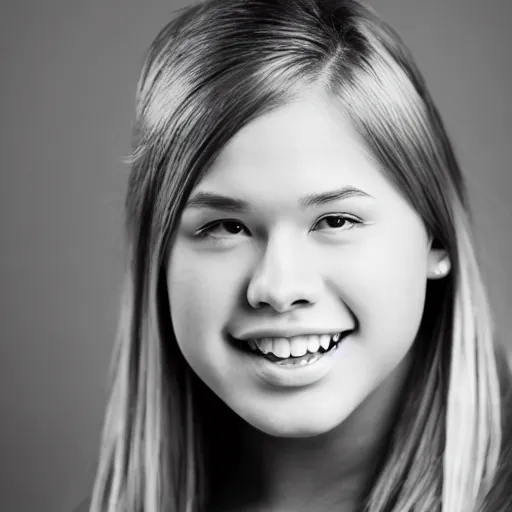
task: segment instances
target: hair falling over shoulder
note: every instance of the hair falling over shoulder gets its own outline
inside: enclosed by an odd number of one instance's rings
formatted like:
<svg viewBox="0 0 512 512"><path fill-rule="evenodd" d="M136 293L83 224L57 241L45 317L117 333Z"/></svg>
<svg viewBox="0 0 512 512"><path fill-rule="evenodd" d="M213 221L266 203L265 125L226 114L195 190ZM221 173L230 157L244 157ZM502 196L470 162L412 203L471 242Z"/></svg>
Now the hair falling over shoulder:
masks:
<svg viewBox="0 0 512 512"><path fill-rule="evenodd" d="M138 84L135 133L126 205L127 254L117 339L111 367L111 391L105 418L90 512L206 512L212 477L208 462L209 441L202 427L205 412L197 380L178 349L170 320L163 266L188 195L229 139L251 120L292 100L301 92L316 87L328 93L361 134L388 178L393 181L421 216L434 239L447 250L454 270L448 278L428 285L424 321L431 334L428 344L416 346L417 355L386 457L367 496L365 512L455 512L512 510L503 436L508 427L500 378L508 383L508 365L499 373L502 350L495 344L490 311L472 239L470 216L463 178L440 117L411 56L397 34L369 8L355 0L207 0L181 11L158 35L150 47Z"/></svg>

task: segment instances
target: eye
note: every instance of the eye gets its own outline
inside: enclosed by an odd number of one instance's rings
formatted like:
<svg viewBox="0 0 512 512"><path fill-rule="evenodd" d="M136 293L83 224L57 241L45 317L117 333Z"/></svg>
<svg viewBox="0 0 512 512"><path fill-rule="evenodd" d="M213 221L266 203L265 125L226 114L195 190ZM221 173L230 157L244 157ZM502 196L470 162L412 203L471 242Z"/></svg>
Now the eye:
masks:
<svg viewBox="0 0 512 512"><path fill-rule="evenodd" d="M352 228L356 225L362 223L362 221L354 217L346 215L338 214L330 214L332 215L327 215L319 220L315 226L315 229L322 231L334 231L332 230L340 231L344 231L348 230Z"/></svg>
<svg viewBox="0 0 512 512"><path fill-rule="evenodd" d="M250 234L246 227L240 222L235 220L231 220L227 220L215 221L202 228L197 234L198 237L202 237L223 238L232 237L238 235L242 233Z"/></svg>

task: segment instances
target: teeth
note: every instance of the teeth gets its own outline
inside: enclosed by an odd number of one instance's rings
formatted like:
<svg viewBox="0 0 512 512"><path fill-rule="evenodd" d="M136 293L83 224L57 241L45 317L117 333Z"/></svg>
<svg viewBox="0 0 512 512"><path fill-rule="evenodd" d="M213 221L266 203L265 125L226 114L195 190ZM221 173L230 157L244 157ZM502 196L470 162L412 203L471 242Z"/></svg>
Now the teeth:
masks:
<svg viewBox="0 0 512 512"><path fill-rule="evenodd" d="M290 342L285 338L275 338L273 341L273 347L272 351L277 357L284 358L289 358L291 353Z"/></svg>
<svg viewBox="0 0 512 512"><path fill-rule="evenodd" d="M332 342L337 343L340 339L340 332L333 335L316 335L296 336L289 338L280 337L274 338L269 337L257 339L252 339L248 341L249 345L252 350L259 350L265 354L272 353L280 358L286 359L291 356L296 357L305 356L308 352L312 354L317 353L321 346L326 351Z"/></svg>
<svg viewBox="0 0 512 512"><path fill-rule="evenodd" d="M298 336L293 338L289 341L291 349L291 355L295 357L299 357L305 355L308 350L308 337L304 336Z"/></svg>
<svg viewBox="0 0 512 512"><path fill-rule="evenodd" d="M326 350L327 350L330 344L331 336L329 335L324 335L320 336L320 345Z"/></svg>
<svg viewBox="0 0 512 512"><path fill-rule="evenodd" d="M272 350L273 343L272 342L272 338L261 338L263 339L259 339L255 340L255 342L260 351L261 351L266 354L270 353Z"/></svg>
<svg viewBox="0 0 512 512"><path fill-rule="evenodd" d="M313 336L308 336L308 345L307 345L309 353L314 353L318 351L320 346L320 337L315 335L311 335Z"/></svg>

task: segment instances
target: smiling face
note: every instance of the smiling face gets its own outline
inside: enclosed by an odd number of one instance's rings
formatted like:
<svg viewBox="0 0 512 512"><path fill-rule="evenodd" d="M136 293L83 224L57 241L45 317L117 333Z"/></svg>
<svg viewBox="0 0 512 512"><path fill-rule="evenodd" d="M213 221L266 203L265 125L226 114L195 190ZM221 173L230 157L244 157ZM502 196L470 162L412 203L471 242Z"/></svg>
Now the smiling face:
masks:
<svg viewBox="0 0 512 512"><path fill-rule="evenodd" d="M259 117L240 131L225 147L211 169L194 190L185 211L168 261L167 278L172 321L178 345L191 368L227 405L254 427L277 436L309 436L329 431L349 417L368 397L380 395L379 403L385 402L405 372L408 352L416 337L423 311L428 267L434 255L422 220L378 168L354 130L328 102L315 98L306 98ZM250 345L248 340L270 338L286 352L286 348L301 345L293 336L344 333L338 346L307 366L284 367L240 347Z"/></svg>

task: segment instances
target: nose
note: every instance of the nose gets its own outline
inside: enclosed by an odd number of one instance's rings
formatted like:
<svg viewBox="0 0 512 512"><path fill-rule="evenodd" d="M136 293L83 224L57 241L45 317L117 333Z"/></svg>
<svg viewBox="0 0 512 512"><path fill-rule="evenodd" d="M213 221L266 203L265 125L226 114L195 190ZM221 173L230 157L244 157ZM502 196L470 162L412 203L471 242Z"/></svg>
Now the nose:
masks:
<svg viewBox="0 0 512 512"><path fill-rule="evenodd" d="M247 291L247 298L249 303L253 308L270 307L281 313L303 306L311 305L318 301L321 285L321 281L311 257L306 248L289 240L270 240L263 256L250 279Z"/></svg>

